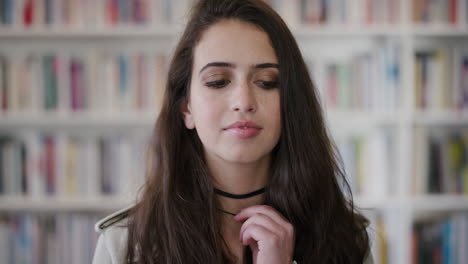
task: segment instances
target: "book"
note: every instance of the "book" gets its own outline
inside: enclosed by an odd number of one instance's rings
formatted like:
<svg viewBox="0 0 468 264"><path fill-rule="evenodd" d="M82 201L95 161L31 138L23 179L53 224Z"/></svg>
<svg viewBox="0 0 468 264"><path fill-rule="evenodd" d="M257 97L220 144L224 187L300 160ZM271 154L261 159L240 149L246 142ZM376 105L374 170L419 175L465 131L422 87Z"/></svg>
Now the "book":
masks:
<svg viewBox="0 0 468 264"><path fill-rule="evenodd" d="M468 235L467 231L468 214L465 212L457 212L444 216L436 216L418 220L413 224L412 233L413 246L411 252L413 263L450 263L459 264L466 263L467 259L466 249L466 245Z"/></svg>
<svg viewBox="0 0 468 264"><path fill-rule="evenodd" d="M438 48L422 50L417 51L415 55L415 104L416 108L421 109L434 110L438 111L445 110L462 111L467 108L468 95L467 97L468 85L468 53L465 49L456 47L449 47L447 48Z"/></svg>
<svg viewBox="0 0 468 264"><path fill-rule="evenodd" d="M0 252L3 260L7 263L36 263L40 264L71 263L91 263L98 237L98 234L94 232L94 224L104 215L96 214L60 213L56 215L40 215L28 213L15 213L7 215L0 215Z"/></svg>
<svg viewBox="0 0 468 264"><path fill-rule="evenodd" d="M413 9L412 19L415 24L422 24L445 25L453 25L451 26L462 24L467 22L460 20L460 15L459 10L463 10L460 6L466 5L466 0L412 0L412 11Z"/></svg>
<svg viewBox="0 0 468 264"><path fill-rule="evenodd" d="M153 115L159 111L161 97L167 68L165 56L146 52L126 51L99 54L93 51L84 53L76 52L38 53L34 52L28 53L23 56L14 55L10 57L0 56L0 97L1 107L0 113L12 114L37 112L41 114L47 114L58 113L62 114L83 113L103 113L107 115L124 112L129 113L134 112L145 113Z"/></svg>
<svg viewBox="0 0 468 264"><path fill-rule="evenodd" d="M147 140L147 136L116 135L103 137L70 135L60 132L39 134L35 133L27 133L13 137L2 136L0 142L0 196L17 196L42 197L46 196L59 198L70 197L97 197L105 195L134 195L144 181Z"/></svg>
<svg viewBox="0 0 468 264"><path fill-rule="evenodd" d="M37 28L51 28L82 29L94 30L106 28L125 27L134 26L132 27L153 26L160 24L173 24L184 23L184 17L191 4L191 0L98 0L94 1L88 0L5 0L0 2L0 25L9 27L22 29Z"/></svg>
<svg viewBox="0 0 468 264"><path fill-rule="evenodd" d="M361 0L353 1L352 4L344 0L300 0L300 15L301 23L307 25L340 25L344 26L375 25L390 25L399 23L400 19L400 0Z"/></svg>
<svg viewBox="0 0 468 264"><path fill-rule="evenodd" d="M391 40L381 47L373 49L367 52L358 52L351 56L329 55L330 54L319 55L309 60L309 63L314 65L312 72L312 76L318 76L317 82L322 101L326 110L339 110L344 111L353 110L373 112L393 112L399 107L401 99L401 54L399 45Z"/></svg>
<svg viewBox="0 0 468 264"><path fill-rule="evenodd" d="M418 139L415 152L416 157L415 162L417 165L414 176L412 189L414 194L433 193L468 194L468 186L467 182L468 178L468 132L465 130L456 130L447 128L431 129L431 130L420 128L416 136Z"/></svg>
<svg viewBox="0 0 468 264"><path fill-rule="evenodd" d="M341 167L346 176L352 192L354 194L366 197L379 198L383 197L395 191L395 187L389 182L389 175L393 175L391 170L394 166L394 161L391 157L393 152L392 147L392 139L390 134L381 130L378 130L367 133L358 134L351 136L338 136L336 140L336 144L338 148ZM367 161L372 160L372 162Z"/></svg>

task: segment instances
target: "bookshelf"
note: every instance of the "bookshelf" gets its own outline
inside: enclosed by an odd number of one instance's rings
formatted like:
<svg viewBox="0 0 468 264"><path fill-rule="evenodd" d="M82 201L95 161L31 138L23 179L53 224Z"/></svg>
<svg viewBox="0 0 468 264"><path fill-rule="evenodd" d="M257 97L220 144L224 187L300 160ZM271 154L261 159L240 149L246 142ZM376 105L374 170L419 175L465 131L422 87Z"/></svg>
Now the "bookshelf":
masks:
<svg viewBox="0 0 468 264"><path fill-rule="evenodd" d="M376 263L421 263L427 249L414 246L425 244L420 231L445 226L448 231L438 235L440 242L432 245L432 250L446 246L440 237L447 239L455 231L466 232L467 193L427 192L424 185L430 165L425 154L432 134L468 133L468 99L441 106L429 104L422 106L424 92L431 91L435 101L448 90L454 98L462 97L468 84L460 59L468 59L468 0L433 1L421 0L363 0L355 1L337 0L269 0L270 4L285 18L297 39L319 90L330 132L339 148L355 194L356 203L371 219L373 250ZM120 1L21 0L0 0L0 141L1 165L6 160L34 162L22 157L22 146L40 157L47 149L61 153L70 151L63 142L102 142L117 137L128 143L110 143L111 148L120 150L123 159L135 140L139 153L144 153L144 143L156 119L166 63L183 28L189 0L144 0ZM0 179L0 243L26 237L32 241L33 233L42 228L55 241L83 232L90 235L80 241L93 241L91 223L99 217L130 204L138 188L138 182L131 189L112 191L105 186L104 165L99 163L87 168L100 180L75 193L41 191L37 193L25 192L22 183L31 181L20 168L14 175L15 167L2 165L0 169L14 174L5 184L5 172ZM60 74L55 85L44 84L43 71L46 59L56 58ZM50 186L59 186L71 173L58 159L49 162L56 165L43 175L56 176ZM3 70L10 62L28 73L14 82ZM72 251L55 255L52 244L43 260L47 263L48 256L62 263L71 258ZM465 263L458 250L446 251L440 256L452 263ZM41 101L44 88L58 98L48 106ZM79 247L78 243L68 247L81 248L85 254L80 263L90 262L90 248ZM88 143L87 153L101 156L104 150ZM72 102L63 98L70 98L73 89L88 92ZM137 100L148 92L153 99L144 104ZM138 174L130 168L135 164L125 163L121 170ZM72 61L83 67L78 73L71 70ZM43 227L42 222L55 223L58 232L52 232L48 223ZM14 187L15 193L5 194L5 185ZM9 259L28 262L12 252ZM93 71L88 69L97 69L99 78L90 81ZM39 96L20 97L23 90ZM67 226L78 225L71 233L63 230ZM0 257L7 255L6 247L0 246ZM13 242L19 251L29 246ZM147 69L157 69L152 80ZM80 85L72 82L72 76L84 82ZM126 78L116 80L118 69ZM45 170L38 167L30 173L39 177L37 171ZM423 74L424 63L432 66ZM104 87L107 93L101 94L97 87ZM79 10L73 15L63 10ZM90 95L103 99L94 102ZM75 150L76 163L81 155ZM79 217L83 223L76 223L73 219ZM63 143L50 143L51 138ZM452 217L458 223L450 225ZM9 230L21 230L11 235ZM468 154L468 146L465 142L464 149ZM431 86L426 83L439 83Z"/></svg>

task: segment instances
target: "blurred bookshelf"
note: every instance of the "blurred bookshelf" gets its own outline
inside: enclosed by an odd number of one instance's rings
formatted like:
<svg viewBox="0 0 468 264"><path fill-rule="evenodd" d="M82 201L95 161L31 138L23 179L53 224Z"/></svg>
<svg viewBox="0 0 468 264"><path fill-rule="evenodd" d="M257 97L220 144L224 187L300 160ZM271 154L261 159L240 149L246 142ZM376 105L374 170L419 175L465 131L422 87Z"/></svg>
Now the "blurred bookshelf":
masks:
<svg viewBox="0 0 468 264"><path fill-rule="evenodd" d="M132 204L144 179L145 150L159 110L167 65L177 39L184 27L191 0L135 0L127 1L105 0L0 0L0 257L10 263L31 263L34 258L41 263L90 263L96 237L92 225L100 216ZM339 150L357 205L371 220L372 249L377 263L467 263L466 249L468 198L468 0L290 0L266 1L282 15L296 36L320 95L330 132Z"/></svg>

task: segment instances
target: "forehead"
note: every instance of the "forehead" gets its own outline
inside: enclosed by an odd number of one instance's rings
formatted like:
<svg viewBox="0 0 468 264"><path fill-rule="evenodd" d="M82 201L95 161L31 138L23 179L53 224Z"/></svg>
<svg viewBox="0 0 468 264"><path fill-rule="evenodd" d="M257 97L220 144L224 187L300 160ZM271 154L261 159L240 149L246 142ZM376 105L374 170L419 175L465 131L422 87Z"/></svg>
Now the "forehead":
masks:
<svg viewBox="0 0 468 264"><path fill-rule="evenodd" d="M277 59L275 53L268 36L263 30L256 26L248 23L236 20L224 20L211 26L203 33L201 38L195 47L194 54L194 68L198 69L211 62L216 61L230 62L236 65L247 66L262 63L277 63Z"/></svg>

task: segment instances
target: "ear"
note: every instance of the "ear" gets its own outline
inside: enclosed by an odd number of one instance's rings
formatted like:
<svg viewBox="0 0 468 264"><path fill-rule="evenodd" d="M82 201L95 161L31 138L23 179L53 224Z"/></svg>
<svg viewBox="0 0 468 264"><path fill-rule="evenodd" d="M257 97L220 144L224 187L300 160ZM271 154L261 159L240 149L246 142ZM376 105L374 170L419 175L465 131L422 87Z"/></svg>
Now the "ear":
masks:
<svg viewBox="0 0 468 264"><path fill-rule="evenodd" d="M183 115L184 122L187 129L194 129L195 127L195 125L192 112L191 110L191 106L189 100L184 100L184 101L181 106L181 111Z"/></svg>

